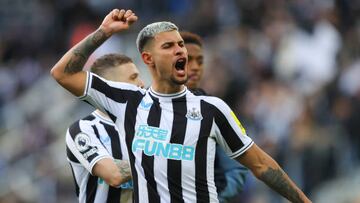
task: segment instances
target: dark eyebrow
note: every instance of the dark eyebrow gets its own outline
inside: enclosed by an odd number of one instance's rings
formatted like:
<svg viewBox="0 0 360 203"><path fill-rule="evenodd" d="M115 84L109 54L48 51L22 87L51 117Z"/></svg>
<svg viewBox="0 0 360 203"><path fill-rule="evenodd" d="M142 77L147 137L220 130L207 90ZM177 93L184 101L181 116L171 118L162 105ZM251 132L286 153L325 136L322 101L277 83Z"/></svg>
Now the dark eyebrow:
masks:
<svg viewBox="0 0 360 203"><path fill-rule="evenodd" d="M162 44L161 47L169 45L173 45L175 43L173 42L166 42Z"/></svg>

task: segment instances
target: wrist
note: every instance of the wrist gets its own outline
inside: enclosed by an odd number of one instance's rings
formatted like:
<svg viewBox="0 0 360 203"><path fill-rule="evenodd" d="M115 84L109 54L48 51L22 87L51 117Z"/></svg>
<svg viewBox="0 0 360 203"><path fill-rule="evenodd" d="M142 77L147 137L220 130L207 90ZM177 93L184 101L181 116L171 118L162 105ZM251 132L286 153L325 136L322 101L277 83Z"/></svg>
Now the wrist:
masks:
<svg viewBox="0 0 360 203"><path fill-rule="evenodd" d="M113 34L113 32L111 28L101 25L97 30L97 32L101 32L107 37L105 38L110 38Z"/></svg>

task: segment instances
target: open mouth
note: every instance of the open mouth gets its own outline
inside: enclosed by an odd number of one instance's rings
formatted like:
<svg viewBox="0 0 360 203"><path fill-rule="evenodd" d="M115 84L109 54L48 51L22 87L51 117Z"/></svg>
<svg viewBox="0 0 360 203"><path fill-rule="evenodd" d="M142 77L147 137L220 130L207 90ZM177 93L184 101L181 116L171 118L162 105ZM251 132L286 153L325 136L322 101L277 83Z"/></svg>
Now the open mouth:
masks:
<svg viewBox="0 0 360 203"><path fill-rule="evenodd" d="M177 70L185 70L186 60L186 58L181 58L177 60L175 64L176 71Z"/></svg>

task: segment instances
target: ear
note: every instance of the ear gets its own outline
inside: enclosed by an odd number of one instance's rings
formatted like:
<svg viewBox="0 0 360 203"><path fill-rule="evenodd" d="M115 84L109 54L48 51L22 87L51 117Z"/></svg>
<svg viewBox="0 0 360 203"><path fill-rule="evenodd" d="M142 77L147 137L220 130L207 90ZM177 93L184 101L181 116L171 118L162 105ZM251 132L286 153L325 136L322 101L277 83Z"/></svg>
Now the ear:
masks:
<svg viewBox="0 0 360 203"><path fill-rule="evenodd" d="M147 66L153 67L154 65L153 57L152 57L151 53L150 53L146 51L142 52L141 55L142 59Z"/></svg>

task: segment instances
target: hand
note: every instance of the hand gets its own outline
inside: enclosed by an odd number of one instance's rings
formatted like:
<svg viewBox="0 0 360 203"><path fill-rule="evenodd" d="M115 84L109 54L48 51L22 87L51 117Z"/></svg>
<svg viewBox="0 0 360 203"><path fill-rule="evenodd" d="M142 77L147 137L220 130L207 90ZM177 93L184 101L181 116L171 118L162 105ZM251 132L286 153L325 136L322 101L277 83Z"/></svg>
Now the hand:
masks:
<svg viewBox="0 0 360 203"><path fill-rule="evenodd" d="M100 27L105 33L107 36L111 36L113 34L121 31L126 30L130 27L130 25L137 21L138 17L131 10L127 10L125 11L124 9L118 10L120 9L114 9L105 17Z"/></svg>

